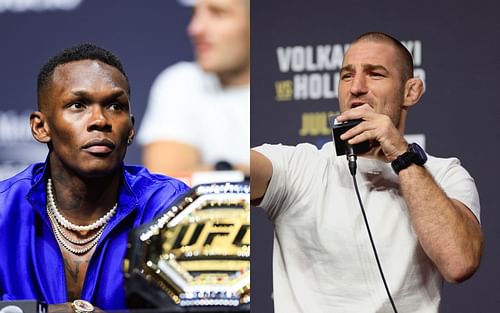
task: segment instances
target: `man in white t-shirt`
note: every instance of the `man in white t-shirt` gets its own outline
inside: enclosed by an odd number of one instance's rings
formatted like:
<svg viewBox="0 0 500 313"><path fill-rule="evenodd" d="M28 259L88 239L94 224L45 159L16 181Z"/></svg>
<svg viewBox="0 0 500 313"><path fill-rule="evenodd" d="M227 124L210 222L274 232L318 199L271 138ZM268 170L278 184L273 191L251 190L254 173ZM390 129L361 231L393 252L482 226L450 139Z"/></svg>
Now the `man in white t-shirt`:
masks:
<svg viewBox="0 0 500 313"><path fill-rule="evenodd" d="M171 175L181 175L196 171L220 169L237 169L249 174L250 95L249 0L197 0L194 5L192 18L188 28L188 33L192 40L195 50L196 62L182 62L166 69L156 79L151 90L149 103L138 136L139 142L144 146L143 155L144 164L152 171L165 173Z"/></svg>
<svg viewBox="0 0 500 313"><path fill-rule="evenodd" d="M483 241L480 225L479 197L473 179L455 158L444 159L429 156L417 144L408 144L403 137L406 118L409 108L418 102L423 92L422 80L413 77L413 62L410 54L399 41L383 33L367 33L355 40L345 55L340 75L339 90L339 102L341 114L337 118L338 123L362 118L361 123L343 134L340 138L353 146L369 140L372 148L357 159L357 183L389 291L399 312L438 312L443 278L450 282L460 282L470 277L479 266ZM320 150L308 143L295 146L265 145L255 148L251 153L251 195L254 203L264 208L275 226L274 256L273 260L275 313L338 312L393 312L391 301L384 287L365 226L346 157L337 157L334 145L330 141Z"/></svg>

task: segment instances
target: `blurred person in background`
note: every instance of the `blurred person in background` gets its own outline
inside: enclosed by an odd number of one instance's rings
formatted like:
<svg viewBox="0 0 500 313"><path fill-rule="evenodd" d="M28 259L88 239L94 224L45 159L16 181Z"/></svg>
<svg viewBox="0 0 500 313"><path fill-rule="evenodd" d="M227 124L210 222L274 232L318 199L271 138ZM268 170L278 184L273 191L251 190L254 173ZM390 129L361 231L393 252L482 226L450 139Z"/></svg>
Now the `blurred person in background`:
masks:
<svg viewBox="0 0 500 313"><path fill-rule="evenodd" d="M196 62L180 62L164 70L156 79L151 89L149 103L137 138L143 146L143 162L152 172L160 172L174 176L182 176L198 171L227 170L233 169L239 170L248 175L249 169L250 97L249 0L196 0L193 6L193 14L187 30L194 47Z"/></svg>

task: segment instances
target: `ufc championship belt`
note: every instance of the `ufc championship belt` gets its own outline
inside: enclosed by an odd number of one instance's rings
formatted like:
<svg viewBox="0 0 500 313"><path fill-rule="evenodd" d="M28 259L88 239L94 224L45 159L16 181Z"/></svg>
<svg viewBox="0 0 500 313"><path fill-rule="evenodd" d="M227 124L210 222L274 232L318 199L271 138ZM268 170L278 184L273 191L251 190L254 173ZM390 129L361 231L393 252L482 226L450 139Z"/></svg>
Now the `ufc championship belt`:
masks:
<svg viewBox="0 0 500 313"><path fill-rule="evenodd" d="M176 200L171 206L151 222L136 229L130 234L127 253L124 263L124 269L126 281L127 303L130 308L175 308L175 312L250 312L250 186L245 183L223 183L197 186Z"/></svg>

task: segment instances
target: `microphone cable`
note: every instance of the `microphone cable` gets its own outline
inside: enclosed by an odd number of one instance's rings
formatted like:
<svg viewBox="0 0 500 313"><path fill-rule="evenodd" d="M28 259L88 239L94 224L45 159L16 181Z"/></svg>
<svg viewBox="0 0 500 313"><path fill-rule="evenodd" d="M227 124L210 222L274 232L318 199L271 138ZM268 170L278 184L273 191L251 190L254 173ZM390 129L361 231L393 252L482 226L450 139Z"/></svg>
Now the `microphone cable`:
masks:
<svg viewBox="0 0 500 313"><path fill-rule="evenodd" d="M346 154L348 162L350 174L351 174L357 197L363 217L364 221L369 237L373 252L374 252L375 258L388 298L390 301L394 313L398 313L385 278L376 248L374 242L369 225L365 211L360 194L358 186L356 179L357 157L355 153L352 145L346 143Z"/></svg>

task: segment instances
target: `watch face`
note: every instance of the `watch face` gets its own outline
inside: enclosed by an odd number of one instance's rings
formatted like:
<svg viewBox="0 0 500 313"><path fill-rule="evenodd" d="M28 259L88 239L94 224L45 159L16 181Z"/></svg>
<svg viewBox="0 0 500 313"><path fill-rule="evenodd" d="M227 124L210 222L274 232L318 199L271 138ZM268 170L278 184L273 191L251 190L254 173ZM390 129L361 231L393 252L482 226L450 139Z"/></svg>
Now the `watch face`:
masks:
<svg viewBox="0 0 500 313"><path fill-rule="evenodd" d="M415 163L419 165L423 165L427 160L427 156L425 152L418 144L414 143L410 144L408 150L416 154Z"/></svg>

